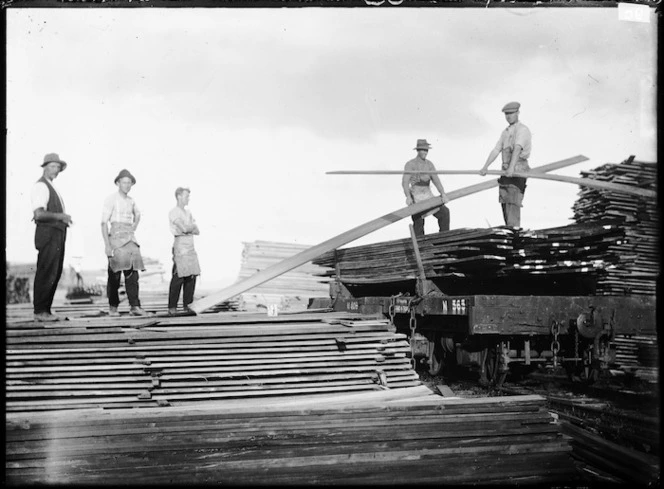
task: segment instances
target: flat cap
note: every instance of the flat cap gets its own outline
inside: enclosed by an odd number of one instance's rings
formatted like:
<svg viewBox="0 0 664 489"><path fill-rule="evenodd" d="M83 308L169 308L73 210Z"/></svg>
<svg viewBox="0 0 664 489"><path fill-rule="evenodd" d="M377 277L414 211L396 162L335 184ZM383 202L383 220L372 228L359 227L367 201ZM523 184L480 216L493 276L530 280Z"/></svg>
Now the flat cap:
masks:
<svg viewBox="0 0 664 489"><path fill-rule="evenodd" d="M508 102L501 110L505 113L512 113L518 111L520 107L520 103L518 102Z"/></svg>

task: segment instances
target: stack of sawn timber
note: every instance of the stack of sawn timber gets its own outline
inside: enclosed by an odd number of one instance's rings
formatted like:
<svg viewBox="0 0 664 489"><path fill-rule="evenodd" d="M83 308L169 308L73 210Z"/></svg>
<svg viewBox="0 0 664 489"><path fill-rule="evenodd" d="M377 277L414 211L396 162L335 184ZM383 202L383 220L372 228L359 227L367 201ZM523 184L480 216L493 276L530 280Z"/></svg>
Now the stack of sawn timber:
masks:
<svg viewBox="0 0 664 489"><path fill-rule="evenodd" d="M594 293L597 277L620 260L619 254L607 252L610 245L623 239L624 233L615 221L605 221L577 224L535 231L510 229L505 227L480 229L459 229L418 237L418 245L426 278L433 280L443 292L457 295L466 294L493 294L518 295L546 294L561 295L585 295ZM414 280L417 274L417 266L411 239L403 239L359 247L338 250L319 257L314 263L336 268L336 273L342 283L352 286Z"/></svg>
<svg viewBox="0 0 664 489"><path fill-rule="evenodd" d="M238 303L237 310L254 311L267 309L268 305L276 305L280 311L292 311L306 309L310 298L329 296L329 290L328 279L320 278L326 270L309 262L279 276L232 299ZM309 248L309 245L302 245L258 240L254 242L244 242L241 266L237 281L242 281L267 268ZM210 309L210 312L216 312L225 306L227 301Z"/></svg>
<svg viewBox="0 0 664 489"><path fill-rule="evenodd" d="M190 403L209 400L375 390L421 385L417 375L411 368L409 345L404 335L395 333L393 327L384 319L353 321L342 313L270 317L256 314L223 314L176 318L112 318L78 319L53 323L10 323L6 332L6 411L39 411L63 409L139 407Z"/></svg>
<svg viewBox="0 0 664 489"><path fill-rule="evenodd" d="M603 218L612 218L617 220L625 231L625 238L610 245L608 251L621 257L620 262L600 277L597 284L597 295L655 295L657 278L659 273L659 219L656 199L627 195L621 193L582 187L573 208L575 220L580 223L590 222ZM657 164L637 161L631 157L620 164L605 164L591 171L581 173L585 178L655 190L657 178Z"/></svg>
<svg viewBox="0 0 664 489"><path fill-rule="evenodd" d="M513 483L568 483L578 479L570 453L569 438L563 436L540 396L521 396L467 399L435 397L428 388L423 386L400 390L299 399L283 402L213 403L184 408L38 413L8 413L6 431L6 481L11 485L36 484L174 484L184 483L243 484L312 484Z"/></svg>

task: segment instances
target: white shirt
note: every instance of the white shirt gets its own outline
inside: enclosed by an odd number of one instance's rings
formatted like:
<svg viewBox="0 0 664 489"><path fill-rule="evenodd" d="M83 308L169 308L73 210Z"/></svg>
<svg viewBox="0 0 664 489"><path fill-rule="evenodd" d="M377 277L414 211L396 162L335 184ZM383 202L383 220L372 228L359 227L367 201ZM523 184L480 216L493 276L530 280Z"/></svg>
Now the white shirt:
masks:
<svg viewBox="0 0 664 489"><path fill-rule="evenodd" d="M102 223L113 222L132 224L140 217L140 212L133 199L128 195L124 197L120 195L120 192L115 192L105 199L103 206L101 220Z"/></svg>
<svg viewBox="0 0 664 489"><path fill-rule="evenodd" d="M48 186L44 182L38 181L33 186L31 190L31 203L33 212L40 208L47 209L50 193ZM53 181L50 181L51 187L52 185L59 199L64 213L65 211L65 207L64 202Z"/></svg>

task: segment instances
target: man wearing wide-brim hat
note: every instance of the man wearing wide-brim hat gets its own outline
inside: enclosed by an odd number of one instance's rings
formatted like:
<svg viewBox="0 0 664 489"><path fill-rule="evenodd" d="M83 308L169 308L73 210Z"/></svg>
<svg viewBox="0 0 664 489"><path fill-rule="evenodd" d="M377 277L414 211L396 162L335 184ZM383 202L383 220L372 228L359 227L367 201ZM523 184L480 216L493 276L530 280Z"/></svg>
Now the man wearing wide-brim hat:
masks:
<svg viewBox="0 0 664 489"><path fill-rule="evenodd" d="M438 219L439 231L448 231L450 226L450 215L449 210L444 204L450 201L436 172L436 168L433 163L427 159L428 152L431 146L426 139L418 139L415 149L418 155L405 164L404 171L432 172L433 173L404 174L402 181L403 190L406 196L406 202L408 206L434 197L429 184L434 183L442 198L443 206L423 213L412 215L414 232L416 236L424 236L424 218L432 214Z"/></svg>
<svg viewBox="0 0 664 489"><path fill-rule="evenodd" d="M67 163L61 159L57 153L50 153L45 155L42 165L43 175L34 185L31 192L31 201L33 212L33 219L36 223L35 238L35 246L38 251L38 255L33 294L34 319L38 321L56 321L60 319L51 312L52 303L63 268L67 228L72 224L72 217L65 212L64 202L53 181L67 167Z"/></svg>
<svg viewBox="0 0 664 489"><path fill-rule="evenodd" d="M519 122L520 104L516 102L509 102L502 109L509 125L502 133L496 145L489 155L484 165L480 171L481 175L486 175L486 171L493 161L497 158L498 154L502 154L502 169L506 175L499 178L499 200L501 204L505 223L509 227L520 228L521 208L526 186L526 178L512 176L514 172L525 172L529 171L528 159L531 152L531 132L525 125Z"/></svg>
<svg viewBox="0 0 664 489"><path fill-rule="evenodd" d="M139 296L139 271L145 270L138 242L135 237L135 232L141 218L141 214L134 200L128 194L132 187L136 182L135 178L128 170L124 169L119 172L114 181L119 189L105 199L102 210L101 225L108 265L107 295L109 303L109 316L119 316L118 308L119 304L119 289L121 276L124 272L126 291L130 306L130 315L141 316L148 314L141 308Z"/></svg>

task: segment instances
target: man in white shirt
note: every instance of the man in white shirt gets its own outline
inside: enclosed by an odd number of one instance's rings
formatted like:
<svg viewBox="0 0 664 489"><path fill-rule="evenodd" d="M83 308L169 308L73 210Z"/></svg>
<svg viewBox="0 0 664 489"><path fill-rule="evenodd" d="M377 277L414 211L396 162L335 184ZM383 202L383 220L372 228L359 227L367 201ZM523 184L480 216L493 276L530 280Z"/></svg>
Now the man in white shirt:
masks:
<svg viewBox="0 0 664 489"><path fill-rule="evenodd" d="M43 175L34 185L31 191L31 201L33 213L33 219L36 223L35 240L35 247L38 251L38 256L34 284L33 303L35 320L45 322L56 321L60 318L51 312L52 303L63 268L66 234L67 228L73 223L70 215L65 213L64 201L52 182L67 167L67 163L59 158L58 154L50 153L45 155L42 165Z"/></svg>
<svg viewBox="0 0 664 489"><path fill-rule="evenodd" d="M502 207L505 224L510 227L519 228L520 222L522 202L526 186L526 178L512 176L514 172L529 172L528 158L530 157L532 139L530 130L519 121L520 106L519 102L510 102L504 106L502 110L509 125L502 133L496 145L489 155L479 174L486 175L487 169L500 153L502 157L502 170L506 172L506 176L501 176L499 180L499 201Z"/></svg>
<svg viewBox="0 0 664 489"><path fill-rule="evenodd" d="M139 246L134 235L136 229L140 221L141 214L135 202L128 194L136 180L128 170L123 169L114 180L119 190L105 199L102 212L101 226L105 247L105 252L109 262L108 271L107 292L110 316L119 316L118 308L119 304L119 289L122 271L125 278L125 286L130 306L130 315L137 316L148 315L141 307L139 296L139 270L145 270Z"/></svg>
<svg viewBox="0 0 664 489"><path fill-rule="evenodd" d="M199 230L190 210L185 208L189 203L190 190L188 188L178 187L175 192L177 204L169 213L170 230L174 236L173 253L173 266L172 277L169 288L168 311L170 315L176 314L181 288L183 292L183 304L185 312L191 312L188 306L192 303L196 284L196 277L201 274L197 254L194 247L194 235L199 235Z"/></svg>

